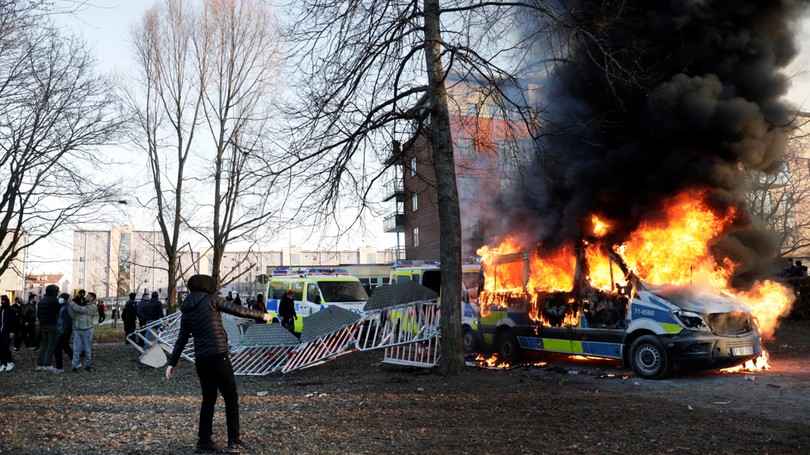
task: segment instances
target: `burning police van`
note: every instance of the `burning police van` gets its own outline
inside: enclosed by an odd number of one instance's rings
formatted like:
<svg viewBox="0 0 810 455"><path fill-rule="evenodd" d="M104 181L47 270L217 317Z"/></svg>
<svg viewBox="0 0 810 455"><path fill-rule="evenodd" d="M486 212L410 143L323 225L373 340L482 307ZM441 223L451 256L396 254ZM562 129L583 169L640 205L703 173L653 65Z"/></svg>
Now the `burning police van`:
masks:
<svg viewBox="0 0 810 455"><path fill-rule="evenodd" d="M639 377L657 379L667 376L674 366L687 371L716 370L737 366L762 354L760 334L749 307L725 293L690 285L676 286L672 285L654 286L642 281L611 251L597 251L593 245L567 250L572 276L559 278L565 289L548 291L529 280L531 267L544 266L531 260L529 253L518 253L499 256L486 266L484 273L488 285L479 297L480 315L480 330L485 347L496 352L503 361L516 361L524 349L616 359L629 364Z"/></svg>

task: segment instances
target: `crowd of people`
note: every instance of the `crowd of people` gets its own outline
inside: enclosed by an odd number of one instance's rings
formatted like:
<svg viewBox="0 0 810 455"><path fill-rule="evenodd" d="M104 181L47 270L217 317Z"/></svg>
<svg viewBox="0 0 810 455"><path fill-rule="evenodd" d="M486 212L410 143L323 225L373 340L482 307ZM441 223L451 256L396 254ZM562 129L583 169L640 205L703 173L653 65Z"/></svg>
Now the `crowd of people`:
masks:
<svg viewBox="0 0 810 455"><path fill-rule="evenodd" d="M798 260L794 263L794 259L788 259L784 268L777 275L784 278L803 277L808 277L808 268L802 264L802 261Z"/></svg>
<svg viewBox="0 0 810 455"><path fill-rule="evenodd" d="M119 316L118 303L114 301L107 305L102 301L98 301L95 293L79 290L73 299L66 293L60 293L57 285L46 286L44 297L40 298L32 293L25 304L18 296L12 305L7 295L1 296L0 313L0 373L14 369L13 352L18 352L24 347L38 351L35 370L64 373L64 355L69 360L72 373L79 373L81 367L87 372L92 372L92 343L94 324L105 323L107 310L111 310L111 324L116 327ZM121 314L126 335L135 332L137 322L141 327L164 316L163 304L158 298L158 293L144 293L140 302L135 300L136 294L132 293Z"/></svg>

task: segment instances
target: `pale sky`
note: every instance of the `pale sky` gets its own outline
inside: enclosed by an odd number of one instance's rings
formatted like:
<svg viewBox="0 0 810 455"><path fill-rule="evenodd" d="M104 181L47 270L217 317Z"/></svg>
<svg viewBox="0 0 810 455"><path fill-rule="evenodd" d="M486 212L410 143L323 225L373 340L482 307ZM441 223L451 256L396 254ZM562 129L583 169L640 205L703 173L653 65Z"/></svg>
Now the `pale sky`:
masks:
<svg viewBox="0 0 810 455"><path fill-rule="evenodd" d="M130 51L128 43L128 35L132 23L140 18L145 10L155 2L151 0L92 0L94 6L77 14L77 18L63 15L56 17L57 24L68 27L85 38L94 49L102 71L113 73L126 77L130 63ZM810 110L810 74L800 74L810 68L810 21L805 20L800 27L799 41L802 48L799 56L788 69L789 74L793 75L792 87L786 99L797 106L803 106L803 110ZM56 237L52 241L33 248L29 256L32 260L28 267L28 271L40 272L61 271L70 275L70 238L68 233ZM376 238L365 238L355 241L345 240L341 242L341 247L355 248L367 244L383 248L396 246L396 236L389 234L383 234L381 221L370 220L370 225L379 224L379 233ZM307 245L306 240L292 238L293 242L301 246L313 248L318 245ZM287 243L274 245L267 247L279 249ZM134 226L141 229L151 229L151 226ZM57 259L53 256L57 254L64 257ZM284 235L280 237L286 240L290 235Z"/></svg>

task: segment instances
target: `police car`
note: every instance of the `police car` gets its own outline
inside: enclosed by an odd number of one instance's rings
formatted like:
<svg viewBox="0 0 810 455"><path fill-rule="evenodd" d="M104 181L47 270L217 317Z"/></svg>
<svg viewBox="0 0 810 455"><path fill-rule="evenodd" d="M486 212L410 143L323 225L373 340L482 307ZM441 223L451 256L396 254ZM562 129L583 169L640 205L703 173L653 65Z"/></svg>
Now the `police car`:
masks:
<svg viewBox="0 0 810 455"><path fill-rule="evenodd" d="M479 329L479 315L477 297L478 282L480 269L480 264L462 264L462 324L464 349L466 353L476 352L482 341ZM391 270L390 280L391 284L406 281L415 281L441 295L441 271L439 261L421 261L401 260L395 262Z"/></svg>
<svg viewBox="0 0 810 455"><path fill-rule="evenodd" d="M358 278L348 275L347 270L337 269L303 269L279 268L270 276L262 275L256 279L257 291L266 296L266 311L274 317L273 322L278 322L278 306L281 298L286 294L288 290L292 290L296 313L295 324L295 331L299 333L302 331L304 319L308 316L330 306L337 306L361 314L368 299L367 294Z"/></svg>

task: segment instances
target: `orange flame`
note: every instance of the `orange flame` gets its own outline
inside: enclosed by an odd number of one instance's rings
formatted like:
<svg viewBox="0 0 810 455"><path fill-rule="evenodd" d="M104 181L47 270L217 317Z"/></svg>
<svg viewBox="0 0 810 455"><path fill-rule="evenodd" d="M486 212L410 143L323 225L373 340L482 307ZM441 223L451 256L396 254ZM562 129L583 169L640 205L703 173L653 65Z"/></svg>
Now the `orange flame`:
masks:
<svg viewBox="0 0 810 455"><path fill-rule="evenodd" d="M669 284L680 285L694 284L711 287L747 304L750 308L764 339L772 337L779 317L788 310L795 297L791 290L780 284L769 280L757 283L749 290L744 292L728 290L728 282L738 265L728 258L718 262L711 253L711 247L733 229L740 210L732 206L721 210L708 203L708 190L683 192L663 204L660 217L642 222L636 230L630 234L625 242L614 249L634 275L643 281L655 285ZM515 298L523 298L529 305L529 317L546 325L550 325L548 318L539 311L538 302L544 293L571 291L574 286L576 262L573 245L566 244L546 252L541 244L530 253L528 274L524 275L524 263L520 261L498 264L495 258L500 255L526 251L526 246L513 237L508 237L496 247L486 246L478 250L486 273L485 289L480 296L482 316L487 316L490 305L505 307ZM585 242L584 255L588 267L586 279L592 288L605 292L618 292L614 285L626 286L629 278L622 273L621 268L610 260L611 247L600 242L592 244ZM767 353L763 352L762 356L730 371L758 371L767 367ZM594 236L602 239L610 230L610 223L593 214L591 220ZM562 326L579 326L580 313L578 305L569 303Z"/></svg>

